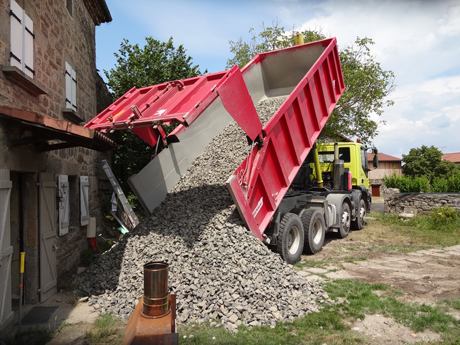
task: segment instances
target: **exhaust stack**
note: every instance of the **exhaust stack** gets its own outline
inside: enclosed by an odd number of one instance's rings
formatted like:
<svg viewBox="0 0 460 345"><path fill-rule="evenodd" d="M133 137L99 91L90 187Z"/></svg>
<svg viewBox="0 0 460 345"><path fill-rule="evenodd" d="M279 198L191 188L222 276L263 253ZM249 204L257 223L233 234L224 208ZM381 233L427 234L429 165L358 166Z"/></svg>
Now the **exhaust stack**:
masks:
<svg viewBox="0 0 460 345"><path fill-rule="evenodd" d="M144 265L144 295L138 303L129 320L124 339L123 345L135 345L149 344L164 345L162 344L174 345L178 344L178 334L175 329L176 311L176 296L172 294L168 294L168 282L169 264L162 262L152 262Z"/></svg>

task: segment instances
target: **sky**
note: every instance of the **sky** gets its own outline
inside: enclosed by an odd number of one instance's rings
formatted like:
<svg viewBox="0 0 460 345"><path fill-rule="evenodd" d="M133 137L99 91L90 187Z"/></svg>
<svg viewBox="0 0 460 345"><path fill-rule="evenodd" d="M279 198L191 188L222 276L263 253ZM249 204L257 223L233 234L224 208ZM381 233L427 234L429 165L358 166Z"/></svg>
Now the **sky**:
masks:
<svg viewBox="0 0 460 345"><path fill-rule="evenodd" d="M379 133L372 142L382 152L400 158L412 148L434 145L444 153L460 152L460 0L379 1L329 0L235 0L231 1L213 0L172 0L166 1L132 0L111 0L107 3L113 19L112 23L102 24L96 30L96 63L102 77L103 71L114 67L116 60L113 53L118 51L124 37L132 44L145 45L145 37L150 36L161 41L167 41L172 35L175 45L183 44L195 64L199 65L201 71L216 72L225 70L227 59L232 58L229 41L236 41L241 37L246 41L250 39L249 29L253 28L258 32L263 22L268 27L275 19L288 30L300 30L320 28L327 37L337 37L339 48L351 45L357 37L370 37L375 43L370 50L384 70L392 70L396 76L396 89L388 98L394 101L394 106L386 108L382 116L372 115L375 119L386 122L379 127Z"/></svg>

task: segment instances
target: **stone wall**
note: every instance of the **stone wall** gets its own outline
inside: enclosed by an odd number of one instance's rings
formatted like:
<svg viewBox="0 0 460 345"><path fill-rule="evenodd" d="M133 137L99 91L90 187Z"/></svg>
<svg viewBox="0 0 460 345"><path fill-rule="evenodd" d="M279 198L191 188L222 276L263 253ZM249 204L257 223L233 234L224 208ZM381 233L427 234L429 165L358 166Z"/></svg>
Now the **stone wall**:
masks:
<svg viewBox="0 0 460 345"><path fill-rule="evenodd" d="M384 190L385 213L395 214L399 214L403 213L408 214L428 214L434 209L436 209L442 206L449 206L455 210L460 211L460 193L445 194L437 193L400 193L399 189L388 188Z"/></svg>
<svg viewBox="0 0 460 345"><path fill-rule="evenodd" d="M108 106L111 100L107 94L107 90L97 73L95 59L95 24L88 11L83 0L73 0L71 12L66 8L66 1L44 0L15 0L32 20L35 37L34 42L34 66L35 74L33 81L47 94L35 96L7 77L2 71L2 66L10 66L10 0L2 0L0 4L0 106L22 109L34 112L44 116L69 121L63 114L66 104L65 62L69 63L76 72L77 118L76 123L87 122L97 115L97 110ZM69 234L56 237L57 275L76 268L80 260L80 253L88 247L86 236L86 226L80 226L80 198L78 184L79 176L89 176L89 206L95 216L102 218L101 207L103 200L103 194L99 189L100 179L107 180L101 166L101 159L110 160L110 155L81 147L76 147L44 152L35 152L32 146L25 145L14 147L7 146L10 138L20 138L31 135L0 118L0 168L17 172L31 181L37 181L40 172L52 173L56 175L68 175L74 186L70 191L71 213L71 223ZM37 221L38 199L36 183L31 183L30 187L24 183L25 192L23 199L30 214L26 220L24 244L27 252L25 293L27 302L33 303L37 301L38 280L38 269L30 265L39 265L39 234ZM56 224L58 211L58 206L56 210ZM98 107L98 97L101 103Z"/></svg>
<svg viewBox="0 0 460 345"><path fill-rule="evenodd" d="M97 73L95 63L95 26L82 0L74 0L72 14L67 10L65 1L39 1L17 0L18 4L22 7L33 22L35 38L34 43L34 60L35 80L38 84L48 95L33 97L19 86L7 80L0 70L0 103L4 106L15 107L39 113L50 117L63 119L62 111L65 106L65 61L69 63L77 73L77 114L87 122L96 114L96 83ZM0 8L0 65L10 66L10 26L9 1L0 1Z"/></svg>

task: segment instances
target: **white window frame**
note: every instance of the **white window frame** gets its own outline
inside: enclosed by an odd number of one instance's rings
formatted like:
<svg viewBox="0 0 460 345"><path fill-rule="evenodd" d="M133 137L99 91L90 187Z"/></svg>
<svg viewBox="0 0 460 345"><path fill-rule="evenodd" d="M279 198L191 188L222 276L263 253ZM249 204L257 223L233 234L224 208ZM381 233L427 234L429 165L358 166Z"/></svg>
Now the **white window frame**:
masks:
<svg viewBox="0 0 460 345"><path fill-rule="evenodd" d="M77 110L76 88L77 88L76 72L68 62L65 62L65 75L66 89L66 93L65 108L70 109L71 109L76 112Z"/></svg>
<svg viewBox="0 0 460 345"><path fill-rule="evenodd" d="M33 21L17 3L15 0L11 0L10 5L10 65L18 68L28 76L34 78L35 73L34 66L34 42L35 36L33 30Z"/></svg>

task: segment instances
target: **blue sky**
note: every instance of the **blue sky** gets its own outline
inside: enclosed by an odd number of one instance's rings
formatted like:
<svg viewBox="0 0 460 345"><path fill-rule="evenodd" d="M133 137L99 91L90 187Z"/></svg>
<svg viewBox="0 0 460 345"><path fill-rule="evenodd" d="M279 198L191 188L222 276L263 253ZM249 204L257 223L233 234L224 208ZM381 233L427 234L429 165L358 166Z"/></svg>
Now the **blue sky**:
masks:
<svg viewBox="0 0 460 345"><path fill-rule="evenodd" d="M127 38L132 44L144 45L146 35L165 42L172 36L176 45L183 44L194 61L202 71L217 72L225 69L227 59L231 57L228 40L249 39L249 28L259 29L263 21L267 25L277 18L286 29L321 28L326 35L337 37L339 48L352 44L356 37L371 37L376 43L371 50L384 69L395 71L397 88L389 97L396 102L394 106L386 109L380 119L387 123L379 128L379 134L373 141L381 152L400 157L414 147L435 145L445 153L460 152L460 0L432 1L372 1L332 0L318 1L288 0L182 1L178 0L162 1L135 0L129 1L111 0L107 2L113 18L111 23L96 28L97 68L102 71L112 68L116 62L113 53L117 51L123 38Z"/></svg>

